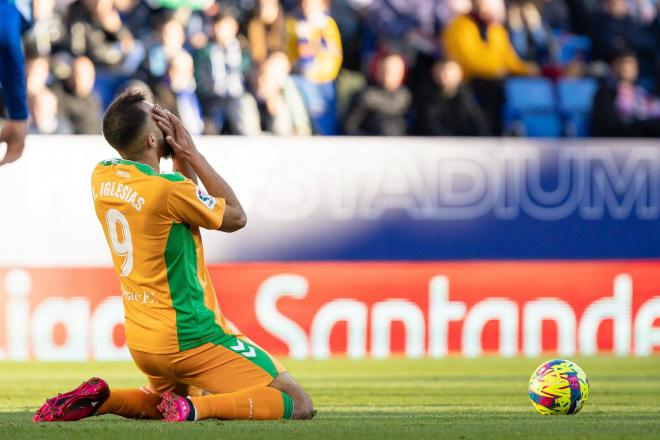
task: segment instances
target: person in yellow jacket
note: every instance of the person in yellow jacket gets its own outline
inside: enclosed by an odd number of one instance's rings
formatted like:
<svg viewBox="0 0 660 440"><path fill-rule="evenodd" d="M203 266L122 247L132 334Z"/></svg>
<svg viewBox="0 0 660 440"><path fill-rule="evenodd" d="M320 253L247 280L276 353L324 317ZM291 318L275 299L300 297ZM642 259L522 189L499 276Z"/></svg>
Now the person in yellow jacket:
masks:
<svg viewBox="0 0 660 440"><path fill-rule="evenodd" d="M444 30L441 36L441 42L447 59L457 61L463 70L465 82L469 82L479 101L490 125L490 132L496 135L502 134L502 108L504 104L504 90L502 80L511 75L535 75L539 73L538 66L521 60L510 42L506 28L501 24L505 16L505 8L503 0L472 0L472 12L455 18Z"/></svg>
<svg viewBox="0 0 660 440"><path fill-rule="evenodd" d="M286 24L288 41L287 48L289 57L296 68L306 79L314 83L326 83L334 81L337 77L342 63L342 47L340 35L336 22L327 12L325 0L301 0L299 9L292 16L288 17Z"/></svg>
<svg viewBox="0 0 660 440"><path fill-rule="evenodd" d="M315 132L324 135L336 135L338 130L335 107L336 103L334 82L339 74L343 59L341 39L337 24L329 14L326 0L300 0L300 5L286 21L287 37L287 52L294 70L299 75L293 77L305 100Z"/></svg>
<svg viewBox="0 0 660 440"><path fill-rule="evenodd" d="M457 61L463 69L466 81L473 78L492 79L499 79L509 75L534 75L538 73L538 68L535 64L527 63L519 58L509 39L508 30L500 23L503 7L503 0L473 0L473 11L469 14L463 15L456 18L447 26L442 34L442 42L447 58Z"/></svg>

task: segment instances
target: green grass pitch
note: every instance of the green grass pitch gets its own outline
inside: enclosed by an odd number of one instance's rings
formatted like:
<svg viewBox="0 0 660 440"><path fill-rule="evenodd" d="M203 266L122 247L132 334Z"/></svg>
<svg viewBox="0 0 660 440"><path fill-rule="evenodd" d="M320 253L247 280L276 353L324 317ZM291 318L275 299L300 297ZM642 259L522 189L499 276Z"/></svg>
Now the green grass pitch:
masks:
<svg viewBox="0 0 660 440"><path fill-rule="evenodd" d="M591 383L590 398L581 413L575 416L539 416L533 410L527 398L527 385L530 374L544 359L505 359L490 357L476 359L408 360L404 359L355 361L338 359L326 361L284 361L289 369L309 391L318 409L317 417L311 421L254 422L209 420L192 424L167 424L163 422L128 420L113 416L96 417L73 423L34 424L31 420L32 412L48 396L77 386L82 380L94 375L102 376L114 387L142 386L145 382L131 363L32 363L22 364L0 363L0 438L97 439L166 439L181 435L191 439L358 438L403 438L415 440L425 438L487 439L494 438L596 439L611 438L660 438L660 355L647 358L594 357L572 359L585 369Z"/></svg>

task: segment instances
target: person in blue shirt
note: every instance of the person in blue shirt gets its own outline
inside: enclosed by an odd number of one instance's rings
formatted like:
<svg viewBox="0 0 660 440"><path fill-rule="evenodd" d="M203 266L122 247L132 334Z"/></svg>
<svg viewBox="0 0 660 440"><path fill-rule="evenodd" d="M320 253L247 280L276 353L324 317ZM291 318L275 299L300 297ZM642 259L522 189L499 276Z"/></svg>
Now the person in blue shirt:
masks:
<svg viewBox="0 0 660 440"><path fill-rule="evenodd" d="M0 144L6 143L7 149L4 158L0 159L0 166L15 161L22 155L28 128L28 112L26 98L26 83L24 57L21 40L22 31L28 28L31 20L31 0L0 0L0 83L4 94L9 117L0 129Z"/></svg>

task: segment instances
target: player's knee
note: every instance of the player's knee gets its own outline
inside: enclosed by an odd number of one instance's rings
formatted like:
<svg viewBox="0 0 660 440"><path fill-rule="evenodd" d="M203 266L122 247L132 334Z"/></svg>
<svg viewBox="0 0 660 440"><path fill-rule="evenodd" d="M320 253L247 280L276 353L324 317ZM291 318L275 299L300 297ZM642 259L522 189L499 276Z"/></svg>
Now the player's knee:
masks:
<svg viewBox="0 0 660 440"><path fill-rule="evenodd" d="M299 420L307 420L312 419L316 411L310 398L303 391L295 398L293 398L294 402L294 410L292 418Z"/></svg>
<svg viewBox="0 0 660 440"><path fill-rule="evenodd" d="M315 410L312 402L310 398L304 390L293 378L289 373L283 372L269 385L285 393L293 400L294 410L292 417L293 419L304 420L309 420L314 416Z"/></svg>

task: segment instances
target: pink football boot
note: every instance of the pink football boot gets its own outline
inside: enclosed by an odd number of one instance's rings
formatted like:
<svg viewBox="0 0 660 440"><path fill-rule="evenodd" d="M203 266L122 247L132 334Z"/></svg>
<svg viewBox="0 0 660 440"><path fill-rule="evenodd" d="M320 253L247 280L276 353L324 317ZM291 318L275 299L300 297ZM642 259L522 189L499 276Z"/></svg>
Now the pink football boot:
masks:
<svg viewBox="0 0 660 440"><path fill-rule="evenodd" d="M162 401L157 407L163 417L163 420L170 422L178 422L193 421L196 419L195 414L195 410L189 399L169 392L166 392L161 395Z"/></svg>
<svg viewBox="0 0 660 440"><path fill-rule="evenodd" d="M91 416L95 414L100 406L106 401L109 396L110 391L107 383L102 379L94 377L84 382L78 387L72 391L49 398L43 406L38 409L33 418L34 422L76 421Z"/></svg>

